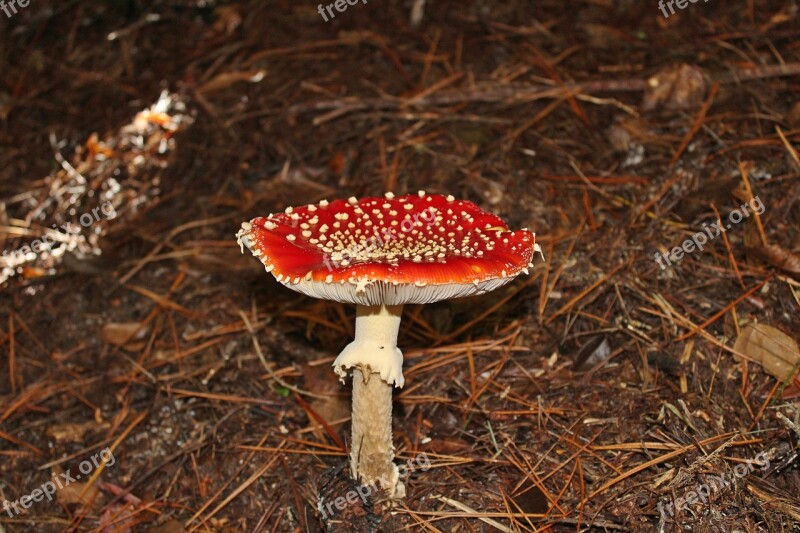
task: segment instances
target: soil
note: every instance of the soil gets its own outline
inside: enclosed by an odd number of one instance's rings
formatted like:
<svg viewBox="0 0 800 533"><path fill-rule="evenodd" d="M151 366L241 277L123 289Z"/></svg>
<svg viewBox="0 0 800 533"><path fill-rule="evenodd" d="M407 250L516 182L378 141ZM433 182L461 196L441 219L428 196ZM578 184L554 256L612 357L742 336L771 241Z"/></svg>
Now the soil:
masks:
<svg viewBox="0 0 800 533"><path fill-rule="evenodd" d="M0 533L75 531L219 532L414 531L800 531L800 352L800 12L793 1L686 2L580 1L465 0L344 3L325 5L294 1L87 0L0 2L0 249L0 495ZM394 443L405 472L406 498L392 502L349 478L349 384L340 384L329 365L353 335L355 306L307 298L280 285L251 255L241 254L234 235L243 221L319 200L421 191L468 199L515 227L533 229L544 253L529 274L487 295L405 308L400 335L406 385L394 395Z"/></svg>

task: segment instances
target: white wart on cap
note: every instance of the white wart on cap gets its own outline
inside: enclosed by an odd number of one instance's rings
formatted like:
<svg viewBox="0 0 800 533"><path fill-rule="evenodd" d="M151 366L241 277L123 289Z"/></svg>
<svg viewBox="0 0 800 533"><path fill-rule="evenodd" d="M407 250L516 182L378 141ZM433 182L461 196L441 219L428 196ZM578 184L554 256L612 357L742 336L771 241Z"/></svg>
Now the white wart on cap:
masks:
<svg viewBox="0 0 800 533"><path fill-rule="evenodd" d="M364 305L393 305L426 303L488 292L506 284L532 266L533 253L540 250L533 233L526 230L510 231L501 219L470 202L421 191L414 195L355 198L288 208L282 213L257 218L243 224L237 235L240 245L246 246L282 284L296 291L317 298Z"/></svg>

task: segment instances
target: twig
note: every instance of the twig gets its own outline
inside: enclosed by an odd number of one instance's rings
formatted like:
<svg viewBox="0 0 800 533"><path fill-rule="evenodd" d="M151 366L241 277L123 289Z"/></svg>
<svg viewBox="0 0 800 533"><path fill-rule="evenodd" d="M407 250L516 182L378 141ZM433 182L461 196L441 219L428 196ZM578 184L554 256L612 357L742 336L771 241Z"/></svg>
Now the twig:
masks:
<svg viewBox="0 0 800 533"><path fill-rule="evenodd" d="M772 279L772 275L765 279L741 295L735 300L698 326L691 331L674 340L676 342L680 342L697 334L699 331L704 329L724 315L730 309L754 293Z"/></svg>
<svg viewBox="0 0 800 533"><path fill-rule="evenodd" d="M480 513L477 511L462 503L444 496L434 496L434 498L439 500L467 513L470 515L504 533L514 533L514 531L493 519L487 517L485 513Z"/></svg>
<svg viewBox="0 0 800 533"><path fill-rule="evenodd" d="M742 276L739 270L738 265L732 251L731 245L726 232L722 232L722 237L728 253L729 260L733 268L743 290L747 288L742 278ZM722 219L720 214L715 204L713 202L711 206L718 220L719 224L721 224Z"/></svg>
<svg viewBox="0 0 800 533"><path fill-rule="evenodd" d="M671 168L680 158L680 157L698 131L702 128L706 115L714 100L719 89L719 83L714 83L711 88L710 92L699 112L697 117L692 127L687 133L672 158L669 165Z"/></svg>
<svg viewBox="0 0 800 533"><path fill-rule="evenodd" d="M737 163L750 201L754 200L754 197L748 174L746 169L741 161ZM760 215L757 211L753 210L754 215L761 240L762 246L768 246L768 241ZM778 134L784 142L791 148L779 127L777 127ZM800 161L798 161L798 165L800 168ZM793 153L796 159L797 154Z"/></svg>
<svg viewBox="0 0 800 533"><path fill-rule="evenodd" d="M527 102L548 98L562 98L583 93L608 92L640 92L649 89L649 80L633 78L620 80L597 80L585 82L566 83L556 87L544 85L523 86L491 85L482 87L444 91L423 98L415 97L408 99L396 97L362 99L354 97L350 97L316 101L297 104L288 109L289 116L311 112L335 110L314 120L314 126L356 111L398 109L409 107L419 108L444 106L471 103L493 103L502 102L508 104ZM800 62L741 70L717 76L716 82L721 85L774 77L791 76L800 74ZM269 56L280 50L270 50ZM340 41L333 41L334 44L344 44Z"/></svg>

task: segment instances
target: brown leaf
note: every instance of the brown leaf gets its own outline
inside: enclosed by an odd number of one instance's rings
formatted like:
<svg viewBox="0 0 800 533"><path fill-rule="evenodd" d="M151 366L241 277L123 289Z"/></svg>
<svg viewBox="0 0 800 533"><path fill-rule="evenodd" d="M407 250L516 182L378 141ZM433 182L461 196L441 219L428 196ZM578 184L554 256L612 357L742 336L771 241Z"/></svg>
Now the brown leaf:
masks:
<svg viewBox="0 0 800 533"><path fill-rule="evenodd" d="M68 442L83 442L86 433L92 429L96 429L104 426L99 426L95 421L81 423L70 423L56 424L49 427L46 431L47 436L59 443Z"/></svg>
<svg viewBox="0 0 800 533"><path fill-rule="evenodd" d="M253 83L257 83L264 79L265 71L259 70L260 71L242 72L227 72L221 73L205 83L196 90L200 93L205 94L226 89L236 83L245 81Z"/></svg>
<svg viewBox="0 0 800 533"><path fill-rule="evenodd" d="M97 509L102 506L103 498L97 487L93 485L86 489L86 483L73 482L63 486L57 493L58 500L62 505L77 504L82 506L87 505L91 505L93 509Z"/></svg>
<svg viewBox="0 0 800 533"><path fill-rule="evenodd" d="M773 327L761 324L753 324L747 326L738 338L734 346L734 350L743 354L752 361L760 363L766 372L776 377L783 382L790 380L795 373L800 362L800 351L795 340L781 331Z"/></svg>
<svg viewBox="0 0 800 533"><path fill-rule="evenodd" d="M800 127L800 102L795 102L791 109L786 114L786 120L792 128Z"/></svg>
<svg viewBox="0 0 800 533"><path fill-rule="evenodd" d="M216 8L215 13L216 19L213 25L214 31L219 34L229 35L233 34L242 23L243 20L238 6L220 6Z"/></svg>
<svg viewBox="0 0 800 533"><path fill-rule="evenodd" d="M166 522L166 523L146 529L147 533L184 533L185 529L183 525L180 521L174 519Z"/></svg>
<svg viewBox="0 0 800 533"><path fill-rule="evenodd" d="M675 211L683 221L690 221L700 217L714 217L708 206L713 203L718 206L728 205L729 199L735 188L740 178L710 174L700 181L696 187L686 193L675 207ZM727 210L723 210L722 216L727 217Z"/></svg>
<svg viewBox="0 0 800 533"><path fill-rule="evenodd" d="M333 395L340 391L341 387L338 381L332 373L329 365L313 365L305 364L302 368L305 389L312 392L323 395Z"/></svg>
<svg viewBox="0 0 800 533"><path fill-rule="evenodd" d="M131 533L137 524L136 517L137 511L134 505L113 505L106 508L100 518L98 526L102 533Z"/></svg>
<svg viewBox="0 0 800 533"><path fill-rule="evenodd" d="M147 335L149 328L141 323L137 322L127 322L125 323L109 323L104 325L101 334L101 340L106 343L132 350L137 349L144 345L141 342L137 343L132 341L140 341Z"/></svg>
<svg viewBox="0 0 800 533"><path fill-rule="evenodd" d="M686 64L681 64L668 68L652 76L648 81L648 89L645 94L643 105L644 110L649 111L661 106L667 109L690 109L699 106L703 101L708 88L708 79L704 71L698 67Z"/></svg>
<svg viewBox="0 0 800 533"><path fill-rule="evenodd" d="M772 265L796 279L800 279L800 257L788 250L773 244L774 245L751 247L746 248L747 252Z"/></svg>
<svg viewBox="0 0 800 533"><path fill-rule="evenodd" d="M336 396L332 396L324 399L314 399L310 404L311 408L331 426L338 422L339 424L350 415L350 404L347 398ZM311 418L310 423L311 427L320 428L321 425Z"/></svg>
<svg viewBox="0 0 800 533"><path fill-rule="evenodd" d="M792 107L787 114L786 120L792 128L796 128L800 127L800 101L797 101Z"/></svg>
<svg viewBox="0 0 800 533"><path fill-rule="evenodd" d="M587 23L582 26L587 39L587 44L594 49L606 49L613 48L620 45L620 29L611 26L603 24Z"/></svg>

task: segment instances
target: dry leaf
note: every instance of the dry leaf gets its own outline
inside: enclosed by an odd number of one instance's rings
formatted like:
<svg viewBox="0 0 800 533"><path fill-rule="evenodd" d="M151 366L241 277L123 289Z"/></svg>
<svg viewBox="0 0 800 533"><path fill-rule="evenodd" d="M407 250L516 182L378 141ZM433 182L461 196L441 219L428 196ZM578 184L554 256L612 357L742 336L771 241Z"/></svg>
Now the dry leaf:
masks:
<svg viewBox="0 0 800 533"><path fill-rule="evenodd" d="M106 508L99 521L98 527L102 533L130 533L134 530L138 523L136 517L138 513L135 505L113 505Z"/></svg>
<svg viewBox="0 0 800 533"><path fill-rule="evenodd" d="M185 529L183 525L180 521L174 519L166 522L166 523L148 528L146 533L184 533Z"/></svg>
<svg viewBox="0 0 800 533"><path fill-rule="evenodd" d="M776 328L761 324L753 324L746 327L736 341L734 350L743 354L753 361L761 364L766 372L776 377L784 383L792 378L800 362L800 353L797 342L791 337ZM736 359L741 359L738 355Z"/></svg>
<svg viewBox="0 0 800 533"><path fill-rule="evenodd" d="M345 419L350 416L351 411L349 399L338 396L332 396L324 399L315 399L310 403L310 407L329 425L332 426L337 422L341 423ZM309 421L312 428L320 429L322 425L312 418Z"/></svg>
<svg viewBox="0 0 800 533"><path fill-rule="evenodd" d="M216 19L213 25L214 31L219 34L229 35L233 34L242 23L243 20L238 6L220 6L216 8L215 13Z"/></svg>
<svg viewBox="0 0 800 533"><path fill-rule="evenodd" d="M96 429L104 426L99 426L95 421L81 423L67 423L51 425L46 431L46 435L58 443L69 442L83 442L86 433L92 429Z"/></svg>
<svg viewBox="0 0 800 533"><path fill-rule="evenodd" d="M82 506L87 505L91 505L94 510L98 509L102 506L103 498L97 487L93 485L86 489L86 483L74 482L63 485L61 489L57 491L57 496L58 500L62 505L77 504ZM67 472L74 476L75 472Z"/></svg>
<svg viewBox="0 0 800 533"><path fill-rule="evenodd" d="M226 72L219 74L198 88L197 91L202 94L206 94L226 89L236 83L246 81L246 82L257 83L263 80L265 76L265 71L260 70L249 72Z"/></svg>
<svg viewBox="0 0 800 533"><path fill-rule="evenodd" d="M149 327L138 322L127 322L125 323L109 323L104 325L101 334L101 339L105 343L123 347L130 350L140 349L144 344L141 342L135 343L130 341L140 341L148 335Z"/></svg>
<svg viewBox="0 0 800 533"><path fill-rule="evenodd" d="M609 49L619 46L620 42L620 32L619 28L603 24L587 23L581 26L587 38L587 44L594 49Z"/></svg>
<svg viewBox="0 0 800 533"><path fill-rule="evenodd" d="M703 70L698 67L686 64L680 64L666 69L652 76L648 81L648 89L645 94L643 105L644 110L648 111L660 106L670 109L690 109L698 106L702 103L708 88L708 79Z"/></svg>
<svg viewBox="0 0 800 533"><path fill-rule="evenodd" d="M752 247L747 247L747 252L772 265L796 279L800 279L800 258L792 252L774 244L773 245Z"/></svg>
<svg viewBox="0 0 800 533"><path fill-rule="evenodd" d="M800 101L797 101L792 107L787 114L786 120L792 128L796 128L800 127Z"/></svg>

